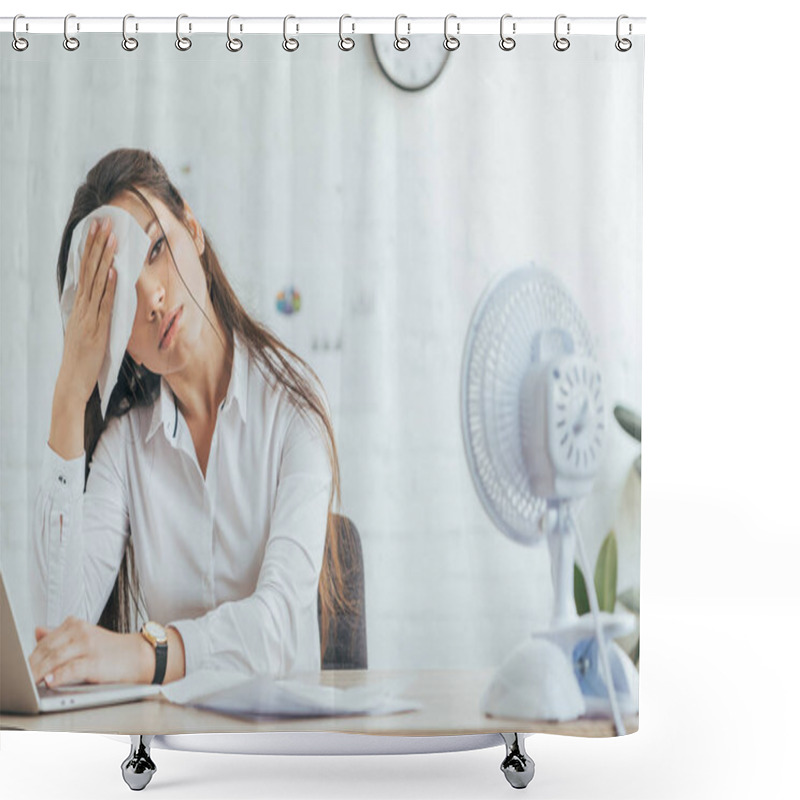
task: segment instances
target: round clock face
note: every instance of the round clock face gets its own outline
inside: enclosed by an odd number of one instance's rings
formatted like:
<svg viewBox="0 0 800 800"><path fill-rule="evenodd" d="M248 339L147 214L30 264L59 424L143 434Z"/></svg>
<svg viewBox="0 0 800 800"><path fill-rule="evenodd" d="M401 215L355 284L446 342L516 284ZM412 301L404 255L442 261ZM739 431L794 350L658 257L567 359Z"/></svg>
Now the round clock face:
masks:
<svg viewBox="0 0 800 800"><path fill-rule="evenodd" d="M374 52L383 72L389 80L400 88L411 91L420 90L430 85L442 71L450 53L443 45L445 35L429 34L407 35L401 23L399 30L400 37L408 38L412 45L401 52L394 47L394 34L375 34L371 36Z"/></svg>

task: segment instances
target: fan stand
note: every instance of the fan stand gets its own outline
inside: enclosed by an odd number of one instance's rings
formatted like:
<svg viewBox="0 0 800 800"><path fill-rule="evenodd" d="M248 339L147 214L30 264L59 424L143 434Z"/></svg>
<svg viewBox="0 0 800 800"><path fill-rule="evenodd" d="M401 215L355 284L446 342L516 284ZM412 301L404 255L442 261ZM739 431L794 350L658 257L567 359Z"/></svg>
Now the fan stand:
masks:
<svg viewBox="0 0 800 800"><path fill-rule="evenodd" d="M612 712L605 672L599 655L594 618L591 614L578 617L573 596L574 572L575 534L567 522L567 501L557 501L553 506L556 521L547 531L554 590L554 610L550 626L534 632L514 649L497 670L481 699L481 711L489 716L551 721L568 721L583 716L611 716ZM638 672L628 656L613 640L635 630L635 618L632 614L599 612L600 629L605 641L620 713L633 714L638 711Z"/></svg>

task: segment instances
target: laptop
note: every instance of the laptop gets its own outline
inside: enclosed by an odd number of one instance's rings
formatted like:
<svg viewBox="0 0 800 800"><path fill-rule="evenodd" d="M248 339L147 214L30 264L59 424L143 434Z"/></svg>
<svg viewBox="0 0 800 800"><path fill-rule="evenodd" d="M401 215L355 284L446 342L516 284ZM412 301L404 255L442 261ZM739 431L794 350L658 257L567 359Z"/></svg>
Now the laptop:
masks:
<svg viewBox="0 0 800 800"><path fill-rule="evenodd" d="M157 684L110 683L96 684L87 683L67 685L51 688L43 684L39 687L35 683L28 659L24 652L16 621L1 571L0 572L0 713L33 714L125 703L160 693L162 687Z"/></svg>

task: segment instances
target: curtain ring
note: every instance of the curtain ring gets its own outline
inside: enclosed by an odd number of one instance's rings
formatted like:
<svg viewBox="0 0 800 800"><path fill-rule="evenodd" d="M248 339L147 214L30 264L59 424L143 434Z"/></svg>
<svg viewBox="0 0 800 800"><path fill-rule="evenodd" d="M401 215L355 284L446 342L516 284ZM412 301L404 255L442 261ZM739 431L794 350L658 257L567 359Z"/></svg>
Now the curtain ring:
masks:
<svg viewBox="0 0 800 800"><path fill-rule="evenodd" d="M449 14L445 17L444 24L444 38L443 47L449 51L455 51L460 45L460 40L455 36L448 35L448 22L450 18L457 18L455 14ZM457 30L460 30L460 23L458 23Z"/></svg>
<svg viewBox="0 0 800 800"><path fill-rule="evenodd" d="M227 26L227 38L226 47L231 52L237 52L242 49L243 43L241 39L231 37L231 20L240 18L236 15L232 15L228 17Z"/></svg>
<svg viewBox="0 0 800 800"><path fill-rule="evenodd" d="M292 15L288 15L284 18L283 33L284 40L282 44L284 50L288 52L295 52L299 47L299 41L295 38L287 38L287 24L289 19L297 19ZM297 27L299 31L299 24Z"/></svg>
<svg viewBox="0 0 800 800"><path fill-rule="evenodd" d="M555 17L554 26L554 35L555 39L553 44L554 48L560 52L563 52L569 49L571 42L565 37L560 37L558 31L558 20L567 18L565 14L560 14ZM568 21L567 26L567 34L570 34L570 24Z"/></svg>
<svg viewBox="0 0 800 800"><path fill-rule="evenodd" d="M76 37L69 37L67 29L69 18L75 18L76 14L67 14L64 19L64 38L63 47L69 51L74 51L79 47L80 43Z"/></svg>
<svg viewBox="0 0 800 800"><path fill-rule="evenodd" d="M18 19L25 18L24 15L19 14L14 17L12 27L13 38L12 41L12 47L19 52L23 51L27 48L29 44L28 40L19 36L16 29Z"/></svg>
<svg viewBox="0 0 800 800"><path fill-rule="evenodd" d="M407 19L407 15L402 14L395 17L395 36L394 47L399 51L405 51L409 49L411 45L410 39L399 36L399 21L402 17ZM410 24L407 22L408 33L410 34Z"/></svg>
<svg viewBox="0 0 800 800"><path fill-rule="evenodd" d="M340 17L339 24L339 39L338 46L343 51L349 51L353 49L355 45L355 41L352 38L343 36L343 22L345 18L353 18L348 14L344 14ZM355 24L352 22L352 32L355 32Z"/></svg>
<svg viewBox="0 0 800 800"><path fill-rule="evenodd" d="M122 30L122 42L121 44L122 48L129 52L135 50L138 46L138 39L127 36L126 28L127 20L135 16L131 14L127 14L123 17Z"/></svg>
<svg viewBox="0 0 800 800"><path fill-rule="evenodd" d="M513 14L504 14L500 20L500 41L499 45L502 50L507 51L513 50L516 45L516 41L513 37L505 36L503 31L505 18L511 18Z"/></svg>
<svg viewBox="0 0 800 800"><path fill-rule="evenodd" d="M179 14L176 19L176 40L175 44L176 48L182 51L186 51L192 46L192 42L190 38L182 36L180 32L180 22L182 18L187 18L188 14Z"/></svg>
<svg viewBox="0 0 800 800"><path fill-rule="evenodd" d="M616 37L615 48L621 52L626 52L631 49L632 43L630 39L620 37L620 23L622 19L628 19L628 15L621 15L617 18L616 25ZM632 31L632 27L629 22L629 35Z"/></svg>

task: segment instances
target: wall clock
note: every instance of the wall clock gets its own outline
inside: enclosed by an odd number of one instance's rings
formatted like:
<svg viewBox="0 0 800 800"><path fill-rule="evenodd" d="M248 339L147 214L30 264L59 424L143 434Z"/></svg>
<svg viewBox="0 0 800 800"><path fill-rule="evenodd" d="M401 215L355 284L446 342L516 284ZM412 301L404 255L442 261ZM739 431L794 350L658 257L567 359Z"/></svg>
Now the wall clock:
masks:
<svg viewBox="0 0 800 800"><path fill-rule="evenodd" d="M443 46L444 37L437 34L422 34L407 36L412 46L401 52L394 47L395 36L387 34L373 34L371 38L375 56L385 76L394 84L400 88L409 91L416 91L426 88L439 76L451 52ZM405 35L401 26L401 37Z"/></svg>

